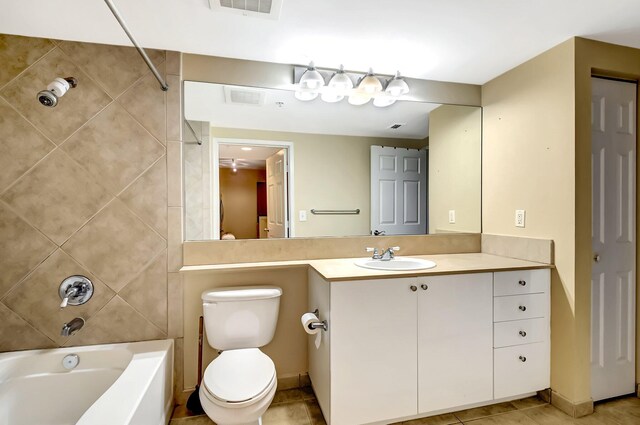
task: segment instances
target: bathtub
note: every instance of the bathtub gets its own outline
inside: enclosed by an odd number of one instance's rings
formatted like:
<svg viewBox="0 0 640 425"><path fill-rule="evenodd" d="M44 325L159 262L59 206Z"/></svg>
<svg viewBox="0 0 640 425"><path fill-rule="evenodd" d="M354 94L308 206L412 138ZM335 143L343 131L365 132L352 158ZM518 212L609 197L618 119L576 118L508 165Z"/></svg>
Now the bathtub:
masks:
<svg viewBox="0 0 640 425"><path fill-rule="evenodd" d="M169 420L173 403L172 384L173 358L173 340L159 340L141 342L14 352L0 354L0 425L166 425ZM73 370L66 370L61 362L68 354L76 354L79 358L79 363Z"/></svg>

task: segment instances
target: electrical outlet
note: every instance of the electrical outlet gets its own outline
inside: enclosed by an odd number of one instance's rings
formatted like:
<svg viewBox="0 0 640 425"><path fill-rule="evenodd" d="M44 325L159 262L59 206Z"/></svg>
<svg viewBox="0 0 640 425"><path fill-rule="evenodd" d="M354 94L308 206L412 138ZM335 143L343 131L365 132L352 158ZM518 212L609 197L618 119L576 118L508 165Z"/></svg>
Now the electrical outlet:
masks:
<svg viewBox="0 0 640 425"><path fill-rule="evenodd" d="M448 213L448 218L449 224L455 224L456 220L455 215L455 210L449 210Z"/></svg>
<svg viewBox="0 0 640 425"><path fill-rule="evenodd" d="M525 226L525 210L515 210L515 226L524 228Z"/></svg>
<svg viewBox="0 0 640 425"><path fill-rule="evenodd" d="M306 210L299 210L299 220L300 222L304 222L307 221L307 214Z"/></svg>

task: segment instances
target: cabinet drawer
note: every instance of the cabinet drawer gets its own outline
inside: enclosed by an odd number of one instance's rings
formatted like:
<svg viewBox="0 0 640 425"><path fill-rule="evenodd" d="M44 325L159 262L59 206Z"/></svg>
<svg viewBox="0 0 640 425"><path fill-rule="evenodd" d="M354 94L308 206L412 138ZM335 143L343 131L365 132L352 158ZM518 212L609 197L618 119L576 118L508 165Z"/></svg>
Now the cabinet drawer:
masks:
<svg viewBox="0 0 640 425"><path fill-rule="evenodd" d="M543 269L539 270L521 270L505 272L498 272L494 273L494 296L499 296L548 292L550 275L548 270Z"/></svg>
<svg viewBox="0 0 640 425"><path fill-rule="evenodd" d="M494 325L494 348L504 347L525 344L547 341L548 335L547 318L537 318L535 319L520 320L496 323Z"/></svg>
<svg viewBox="0 0 640 425"><path fill-rule="evenodd" d="M547 343L535 343L533 344L521 345L512 347L498 348L494 350L494 398L496 399L533 392L550 387L549 352Z"/></svg>
<svg viewBox="0 0 640 425"><path fill-rule="evenodd" d="M548 305L548 294L530 294L528 295L517 295L494 298L494 322L498 322L516 320L544 317L547 315Z"/></svg>

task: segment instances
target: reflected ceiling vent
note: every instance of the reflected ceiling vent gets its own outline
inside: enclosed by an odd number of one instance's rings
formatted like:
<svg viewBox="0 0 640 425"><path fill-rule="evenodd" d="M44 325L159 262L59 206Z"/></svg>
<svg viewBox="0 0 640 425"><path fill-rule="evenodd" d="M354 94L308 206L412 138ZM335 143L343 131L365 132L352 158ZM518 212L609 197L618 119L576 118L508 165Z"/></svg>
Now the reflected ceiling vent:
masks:
<svg viewBox="0 0 640 425"><path fill-rule="evenodd" d="M278 20L283 0L209 0L210 8L215 11L228 12L238 14L244 16L257 17Z"/></svg>
<svg viewBox="0 0 640 425"><path fill-rule="evenodd" d="M388 129L396 130L397 129L404 125L407 125L404 123L396 123L394 124L389 126Z"/></svg>
<svg viewBox="0 0 640 425"><path fill-rule="evenodd" d="M225 102L228 104L236 104L257 106L261 106L265 104L266 94L264 90L252 89L234 86L224 86Z"/></svg>

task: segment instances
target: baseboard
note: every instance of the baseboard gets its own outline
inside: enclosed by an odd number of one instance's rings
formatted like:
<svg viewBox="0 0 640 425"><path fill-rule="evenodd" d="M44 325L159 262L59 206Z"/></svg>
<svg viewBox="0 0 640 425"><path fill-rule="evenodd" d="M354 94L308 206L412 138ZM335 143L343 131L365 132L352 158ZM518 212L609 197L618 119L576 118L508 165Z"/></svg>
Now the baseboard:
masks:
<svg viewBox="0 0 640 425"><path fill-rule="evenodd" d="M290 376L278 377L278 381L277 386L278 390L283 390L308 387L311 384L309 376L306 372L302 374L294 375Z"/></svg>
<svg viewBox="0 0 640 425"><path fill-rule="evenodd" d="M575 403L569 400L560 394L552 390L551 393L551 404L571 417L578 418L592 414L594 410L594 404L592 399L583 402Z"/></svg>

